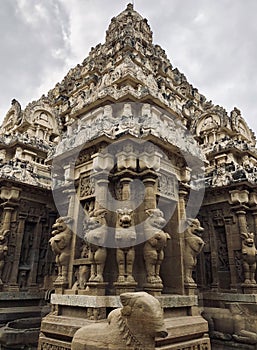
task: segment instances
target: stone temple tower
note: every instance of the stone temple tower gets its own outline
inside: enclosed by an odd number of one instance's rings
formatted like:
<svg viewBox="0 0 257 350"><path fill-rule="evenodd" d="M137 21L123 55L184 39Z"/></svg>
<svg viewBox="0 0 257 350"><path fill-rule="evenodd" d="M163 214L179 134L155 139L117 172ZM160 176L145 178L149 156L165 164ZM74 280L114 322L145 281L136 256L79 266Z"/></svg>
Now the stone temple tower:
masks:
<svg viewBox="0 0 257 350"><path fill-rule="evenodd" d="M152 33L147 21L129 4L125 10L112 20L106 33L106 42L93 48L83 63L70 70L66 78L47 94L62 121L63 131L59 142L47 161L52 165L53 195L60 218L56 221L50 243L57 257L58 275L54 283L55 291L51 299L53 310L42 322L39 349L51 346L69 348L74 334L81 326L105 320L112 309L120 306L120 293L144 291L158 298L164 310L169 336L165 340L157 339L157 348L176 349L186 346L193 348L198 347L209 349L209 337L204 335L207 331L207 323L200 315L196 293L197 289L193 273L197 257L204 245L201 235L202 227L196 217L203 198L203 173L206 162L204 154L189 129L191 121L188 113L193 107L188 102L189 95L195 98L195 108L202 110L204 98L187 83L186 79L178 70L173 68L162 48L153 44ZM58 246L62 239L65 244Z"/></svg>
<svg viewBox="0 0 257 350"><path fill-rule="evenodd" d="M0 324L12 323L0 329L0 343L3 349L36 345L40 331L38 350L94 349L129 350L141 349L186 350L231 349L255 350L257 342L256 303L257 165L256 140L237 107L230 113L205 98L168 59L164 50L154 42L149 23L129 3L125 10L112 19L106 33L105 43L95 46L82 63L71 69L61 82L38 100L31 102L23 111L18 101L13 100L0 131ZM113 318L117 321L116 337L108 333L108 323L113 330ZM164 322L160 323L160 308L152 296L158 299L163 310ZM42 317L49 311L46 301L50 301L51 310L38 326ZM116 309L122 307L123 318ZM138 315L137 321L133 323L134 314Z"/></svg>

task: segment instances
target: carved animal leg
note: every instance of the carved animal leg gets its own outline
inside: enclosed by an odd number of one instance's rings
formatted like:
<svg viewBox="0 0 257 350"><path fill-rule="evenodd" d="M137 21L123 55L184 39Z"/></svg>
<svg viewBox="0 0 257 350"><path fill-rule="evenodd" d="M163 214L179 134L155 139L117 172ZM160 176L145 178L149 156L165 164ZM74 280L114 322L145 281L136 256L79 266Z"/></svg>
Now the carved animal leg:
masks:
<svg viewBox="0 0 257 350"><path fill-rule="evenodd" d="M150 249L152 250L147 249L147 246L145 246L144 253L144 257L147 275L147 282L150 283L155 283L156 281L156 269L157 255L157 251L153 248Z"/></svg>
<svg viewBox="0 0 257 350"><path fill-rule="evenodd" d="M64 266L62 266L62 276L61 278L63 282L67 282L68 272L68 266L66 265Z"/></svg>
<svg viewBox="0 0 257 350"><path fill-rule="evenodd" d="M256 284L255 276L256 268L256 263L255 263L251 265L250 268L250 277L251 283Z"/></svg>
<svg viewBox="0 0 257 350"><path fill-rule="evenodd" d="M126 266L127 278L127 282L134 283L136 283L135 282L134 278L132 274L133 272L133 268L135 256L135 250L134 248L130 248L127 253L127 262Z"/></svg>
<svg viewBox="0 0 257 350"><path fill-rule="evenodd" d="M118 266L118 277L117 282L122 283L126 282L125 281L125 253L122 249L118 248L117 249L116 254L116 258Z"/></svg>
<svg viewBox="0 0 257 350"><path fill-rule="evenodd" d="M161 250L158 255L158 260L157 260L155 269L156 271L156 278L157 282L162 283L162 278L161 280L159 273L160 275L160 267L163 261L164 257L164 252Z"/></svg>
<svg viewBox="0 0 257 350"><path fill-rule="evenodd" d="M106 248L99 247L97 251L95 253L96 272L96 276L94 280L94 281L99 282L103 282L103 272L105 264L106 256L107 256L107 252Z"/></svg>
<svg viewBox="0 0 257 350"><path fill-rule="evenodd" d="M250 274L250 267L248 263L246 262L243 263L244 273L245 280L244 282L245 284L249 284L251 283Z"/></svg>
<svg viewBox="0 0 257 350"><path fill-rule="evenodd" d="M90 282L94 281L94 280L96 276L96 271L95 256L95 252L93 252L90 248L88 257L91 262L91 269L89 281Z"/></svg>
<svg viewBox="0 0 257 350"><path fill-rule="evenodd" d="M195 282L192 277L193 267L194 266L185 266L185 277L184 279L185 283L194 283L195 285Z"/></svg>

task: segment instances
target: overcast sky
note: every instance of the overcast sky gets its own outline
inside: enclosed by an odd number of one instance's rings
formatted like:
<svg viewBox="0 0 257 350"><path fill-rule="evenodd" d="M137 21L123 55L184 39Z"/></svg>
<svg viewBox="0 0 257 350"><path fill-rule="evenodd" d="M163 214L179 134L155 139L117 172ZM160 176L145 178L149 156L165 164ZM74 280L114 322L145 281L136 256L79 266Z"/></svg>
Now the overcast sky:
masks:
<svg viewBox="0 0 257 350"><path fill-rule="evenodd" d="M165 49L172 64L185 74L189 82L210 100L230 111L237 106L252 129L257 133L257 23L256 19L257 7L257 0L135 0L135 9L143 16L147 18L154 34L154 42L160 44ZM12 98L16 98L24 109L27 103L40 97L61 80L70 68L81 62L88 54L91 47L104 42L105 32L112 18L124 9L129 1L121 0L0 0L0 36L1 40L0 73L1 80L0 91L0 115L1 121L9 108Z"/></svg>

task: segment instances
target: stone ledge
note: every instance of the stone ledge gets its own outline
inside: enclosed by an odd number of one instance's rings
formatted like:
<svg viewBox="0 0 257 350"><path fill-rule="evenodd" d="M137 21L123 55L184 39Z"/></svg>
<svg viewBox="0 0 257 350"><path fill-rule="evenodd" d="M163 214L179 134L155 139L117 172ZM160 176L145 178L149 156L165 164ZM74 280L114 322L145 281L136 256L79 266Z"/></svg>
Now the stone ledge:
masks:
<svg viewBox="0 0 257 350"><path fill-rule="evenodd" d="M111 307L113 308L122 307L119 296L99 296L77 295L73 295L51 294L51 303L57 305L71 306L78 307L92 307L96 308L105 307ZM163 295L156 298L160 301L162 308L190 307L198 305L197 297L195 296L166 295Z"/></svg>
<svg viewBox="0 0 257 350"><path fill-rule="evenodd" d="M1 292L0 295L0 301L5 301L5 300L9 301L14 300L31 300L40 299L44 298L45 294L45 291L32 292L30 293L29 291L25 292L15 292L8 291L4 292Z"/></svg>
<svg viewBox="0 0 257 350"><path fill-rule="evenodd" d="M199 299L202 300L211 300L229 302L242 302L253 303L257 303L257 294L248 294L228 293L222 293L210 292L207 292L200 294Z"/></svg>
<svg viewBox="0 0 257 350"><path fill-rule="evenodd" d="M155 341L157 346L163 346L167 344L171 344L175 342L181 341L185 342L193 338L196 339L202 338L208 331L208 325L207 321L200 316L184 316L182 317L178 317L165 319L165 324L168 331L168 337L164 338L159 338Z"/></svg>
<svg viewBox="0 0 257 350"><path fill-rule="evenodd" d="M211 350L210 339L207 337L202 337L204 338L192 340L183 342L181 342L174 344L170 344L165 346L161 346L161 347L158 346L154 349L159 350L189 350L200 349Z"/></svg>

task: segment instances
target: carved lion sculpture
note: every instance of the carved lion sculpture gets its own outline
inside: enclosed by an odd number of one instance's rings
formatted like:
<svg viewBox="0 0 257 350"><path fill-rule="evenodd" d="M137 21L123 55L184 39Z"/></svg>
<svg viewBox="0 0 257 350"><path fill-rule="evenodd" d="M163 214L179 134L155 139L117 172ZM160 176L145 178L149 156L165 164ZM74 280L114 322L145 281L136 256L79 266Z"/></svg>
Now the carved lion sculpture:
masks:
<svg viewBox="0 0 257 350"><path fill-rule="evenodd" d="M106 216L107 212L105 209L96 209L91 213L87 222L87 226L85 236L85 240L89 246L89 252L88 257L91 262L91 272L89 282L103 282L103 272L105 264L106 257L107 255L107 251L104 245L106 238L107 232L107 228L105 216Z"/></svg>
<svg viewBox="0 0 257 350"><path fill-rule="evenodd" d="M93 350L155 350L155 337L166 337L168 334L164 324L162 309L158 300L149 294L144 292L137 292L135 293L123 293L120 297L123 307L112 311L108 317L108 323L92 323L79 329L75 334L72 341L71 350L84 350L88 349Z"/></svg>
<svg viewBox="0 0 257 350"><path fill-rule="evenodd" d="M256 264L256 258L257 252L254 241L254 233L241 233L242 243L242 253L243 263L244 275L245 279L244 283L249 284L255 284L256 282L255 278Z"/></svg>
<svg viewBox="0 0 257 350"><path fill-rule="evenodd" d="M185 243L184 256L184 269L185 277L184 279L185 283L191 283L195 284L195 283L192 277L192 272L197 262L197 256L201 251L202 250L204 245L204 240L196 234L200 234L204 229L202 228L198 219L188 219L188 221L187 221L189 225L185 231L184 234Z"/></svg>
<svg viewBox="0 0 257 350"><path fill-rule="evenodd" d="M162 230L166 223L166 221L163 216L163 212L159 209L149 209L145 211L148 216L144 223L144 229L145 237L147 240L145 244L143 249L146 268L147 274L147 283L163 283L159 275L160 271L160 267L162 262L164 258L164 249L167 244L167 240L170 239L170 235Z"/></svg>
<svg viewBox="0 0 257 350"><path fill-rule="evenodd" d="M72 236L72 232L68 226L68 225L73 220L69 217L59 217L51 228L55 229L52 232L52 236L49 241L52 250L56 255L56 261L58 269L58 276L55 282L62 283L67 283L68 266L70 257L70 245Z"/></svg>
<svg viewBox="0 0 257 350"><path fill-rule="evenodd" d="M8 250L7 241L10 231L8 230L4 230L0 232L0 284L2 284L2 272L4 267L5 261L5 257L7 254Z"/></svg>
<svg viewBox="0 0 257 350"><path fill-rule="evenodd" d="M135 252L134 247L136 240L136 234L133 217L133 210L126 208L122 209L117 209L117 221L115 235L115 240L117 247L116 258L118 266L118 276L117 283L136 283L132 274L135 256Z"/></svg>

